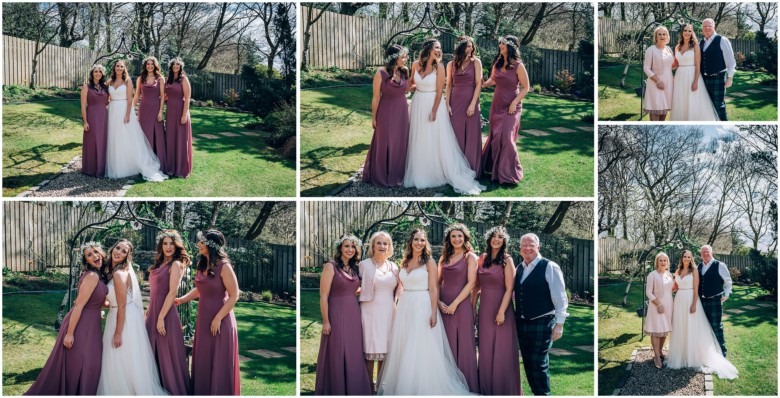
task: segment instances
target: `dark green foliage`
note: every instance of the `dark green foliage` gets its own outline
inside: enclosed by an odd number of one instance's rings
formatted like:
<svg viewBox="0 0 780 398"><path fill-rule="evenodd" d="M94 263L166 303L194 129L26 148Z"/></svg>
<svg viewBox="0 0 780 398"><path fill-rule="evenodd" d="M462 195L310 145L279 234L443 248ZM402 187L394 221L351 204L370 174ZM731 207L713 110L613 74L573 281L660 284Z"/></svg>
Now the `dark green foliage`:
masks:
<svg viewBox="0 0 780 398"><path fill-rule="evenodd" d="M294 102L295 98L295 91L293 87L287 84L286 80L276 79L268 79L266 76L266 68L258 65L245 65L242 66L242 77L247 87L241 94L241 104L243 108L249 110L257 117L264 118L276 108L286 102Z"/></svg>

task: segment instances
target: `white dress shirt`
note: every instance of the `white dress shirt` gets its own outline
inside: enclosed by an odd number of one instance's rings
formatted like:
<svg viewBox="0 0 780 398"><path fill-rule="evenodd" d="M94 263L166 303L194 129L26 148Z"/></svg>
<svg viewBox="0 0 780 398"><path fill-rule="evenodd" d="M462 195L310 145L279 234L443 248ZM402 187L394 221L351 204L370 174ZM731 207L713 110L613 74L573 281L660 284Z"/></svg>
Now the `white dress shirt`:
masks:
<svg viewBox="0 0 780 398"><path fill-rule="evenodd" d="M735 73L736 63L733 50L729 40L725 36L721 36L720 46L723 53L724 61L726 65L727 69L727 77L733 77L734 73ZM706 37L701 38L704 42L703 51L707 51L706 50L712 42L717 33L713 33L708 40Z"/></svg>
<svg viewBox="0 0 780 398"><path fill-rule="evenodd" d="M558 264L548 259L548 265L546 269L545 278L549 286L551 298L555 309L554 310L539 316L555 315L556 323L560 324L564 324L566 318L569 314L566 311L568 304L568 300L561 268ZM542 258L540 253L529 265L522 261L521 265L523 269L520 282L522 283L526 278L535 268L538 263Z"/></svg>
<svg viewBox="0 0 780 398"><path fill-rule="evenodd" d="M723 262L719 261L718 273L724 282L724 296L727 297L731 294L732 288L732 280L726 264ZM713 257L709 262L703 265L702 270L702 274L706 273L709 269L709 267L716 261Z"/></svg>

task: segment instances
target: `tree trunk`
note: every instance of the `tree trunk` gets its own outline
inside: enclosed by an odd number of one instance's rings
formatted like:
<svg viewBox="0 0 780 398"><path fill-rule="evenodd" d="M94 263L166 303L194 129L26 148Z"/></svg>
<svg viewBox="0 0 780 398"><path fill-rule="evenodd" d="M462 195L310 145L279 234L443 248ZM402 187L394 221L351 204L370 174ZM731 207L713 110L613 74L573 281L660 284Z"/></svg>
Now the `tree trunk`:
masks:
<svg viewBox="0 0 780 398"><path fill-rule="evenodd" d="M215 201L213 202L212 203L212 210L210 218L207 229L213 229L215 225L219 215L221 207L221 202Z"/></svg>
<svg viewBox="0 0 780 398"><path fill-rule="evenodd" d="M266 223L268 220L274 207L278 202L271 201L269 202L264 202L259 214L254 222L247 232L244 238L246 240L253 240L260 236Z"/></svg>
<svg viewBox="0 0 780 398"><path fill-rule="evenodd" d="M550 218L545 226L542 231L543 234L551 234L555 232L561 225L565 218L566 213L571 206L573 202L569 202L561 201L558 206Z"/></svg>
<svg viewBox="0 0 780 398"><path fill-rule="evenodd" d="M213 34L212 39L204 55L199 63L196 68L198 70L203 70L207 66L210 59L213 56L216 46L218 40L222 30L224 27L224 22L225 14L227 9L228 3L222 3L220 6L220 11L217 23Z"/></svg>
<svg viewBox="0 0 780 398"><path fill-rule="evenodd" d="M501 226L502 226L506 227L509 221L513 207L514 203L513 201L508 201L504 212L502 217Z"/></svg>

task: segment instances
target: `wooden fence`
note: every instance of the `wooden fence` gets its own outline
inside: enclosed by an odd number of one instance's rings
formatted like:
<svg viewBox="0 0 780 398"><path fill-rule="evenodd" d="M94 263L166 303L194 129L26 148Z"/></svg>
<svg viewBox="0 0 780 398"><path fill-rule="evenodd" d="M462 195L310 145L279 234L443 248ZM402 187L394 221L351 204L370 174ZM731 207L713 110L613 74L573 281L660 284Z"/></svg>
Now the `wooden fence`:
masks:
<svg viewBox="0 0 780 398"><path fill-rule="evenodd" d="M372 224L380 219L398 215L405 207L395 203L382 205L377 202L325 202L303 201L301 207L300 266L310 268L318 267L332 258L334 250L333 243L344 233L355 233L360 237ZM594 291L594 245L592 240L584 240L545 235L540 235L543 255L548 256L561 266L567 286L571 292L581 295L592 295ZM444 231L447 226L443 223L434 221L427 228L430 242L435 246L440 244L444 238ZM484 245L483 234L493 226L482 223L466 221L465 223L477 233L474 239L478 240L480 248ZM510 235L514 240L514 249L510 251L518 265L520 258L517 248L517 240L525 231L510 230ZM403 242L395 242L396 257L401 255ZM433 248L438 253L438 247Z"/></svg>
<svg viewBox="0 0 780 398"><path fill-rule="evenodd" d="M622 53L624 44L618 40L618 35L626 33L633 33L637 30L642 28L639 24L607 18L600 17L598 26L599 34L598 40L599 50L599 55L616 55ZM759 47L758 42L754 40L750 40L729 38L735 53L740 52L746 56L753 52L759 52ZM670 33L670 47L674 46L679 36L679 31L673 30ZM697 37L701 39L703 35L701 32L696 32ZM647 33L652 36L652 29ZM649 39L649 35L646 39Z"/></svg>
<svg viewBox="0 0 780 398"><path fill-rule="evenodd" d="M100 54L95 50L69 48L61 47L49 44L39 56L36 77L37 85L41 87L54 87L70 89L81 86L86 80L94 61ZM3 85L28 85L30 77L35 45L34 41L3 35ZM222 101L227 90L233 89L240 93L246 87L240 75L195 70L193 67L187 71L190 77L193 99ZM136 59L131 62L130 72L137 76L141 68L141 59ZM167 67L163 66L163 74L167 74Z"/></svg>
<svg viewBox="0 0 780 398"><path fill-rule="evenodd" d="M408 29L415 26L374 17L362 16L356 17L325 11L320 19L310 29L311 36L308 53L310 66L323 68L334 67L345 69L361 69L383 65L384 45L391 36L399 31ZM555 81L556 73L565 69L575 76L592 65L584 65L577 52L537 48L521 47L521 53L528 72L531 85L538 84L550 87ZM456 38L452 34L444 33L439 37L444 54L452 54ZM497 43L486 39L477 39L477 46L482 53L497 52ZM301 7L302 15L306 15L308 7ZM485 69L484 74L489 74L489 70Z"/></svg>
<svg viewBox="0 0 780 398"><path fill-rule="evenodd" d="M76 207L64 206L55 202L31 202L11 201L4 203L3 232L3 266L15 271L23 272L42 271L49 267L68 267L70 262L69 241L78 230L87 224L99 221L107 217L85 206ZM295 294L295 246L281 245L250 241L239 238L227 237L228 247L237 252L232 259L241 289L253 291L271 290L275 293ZM157 229L144 226L141 230L141 244L135 249L141 251L155 251ZM189 233L191 242L195 243L196 233Z"/></svg>
<svg viewBox="0 0 780 398"><path fill-rule="evenodd" d="M632 253L638 253L648 248L649 245L611 237L599 239L598 262L599 274L605 274L611 272L625 272L629 261L636 261L636 256ZM729 269L736 268L743 274L748 268L753 267L753 262L749 256L722 254L715 253L715 258L726 263ZM667 252L667 254L670 258L670 271L675 270L683 250L674 249ZM645 261L647 267L652 267L652 265L656 251L653 251L649 257ZM694 253L695 261L701 261L698 253Z"/></svg>

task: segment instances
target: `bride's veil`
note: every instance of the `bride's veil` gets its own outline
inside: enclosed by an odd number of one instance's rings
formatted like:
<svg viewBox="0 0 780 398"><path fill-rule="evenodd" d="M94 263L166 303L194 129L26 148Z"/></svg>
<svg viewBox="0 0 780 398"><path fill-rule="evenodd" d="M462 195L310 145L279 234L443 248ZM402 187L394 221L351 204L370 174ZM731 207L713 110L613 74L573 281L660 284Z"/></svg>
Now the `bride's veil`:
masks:
<svg viewBox="0 0 780 398"><path fill-rule="evenodd" d="M143 311L143 306L142 295L139 284L137 276L136 269L131 261L128 265L128 269L130 276L132 284L132 301L134 305L135 305Z"/></svg>

